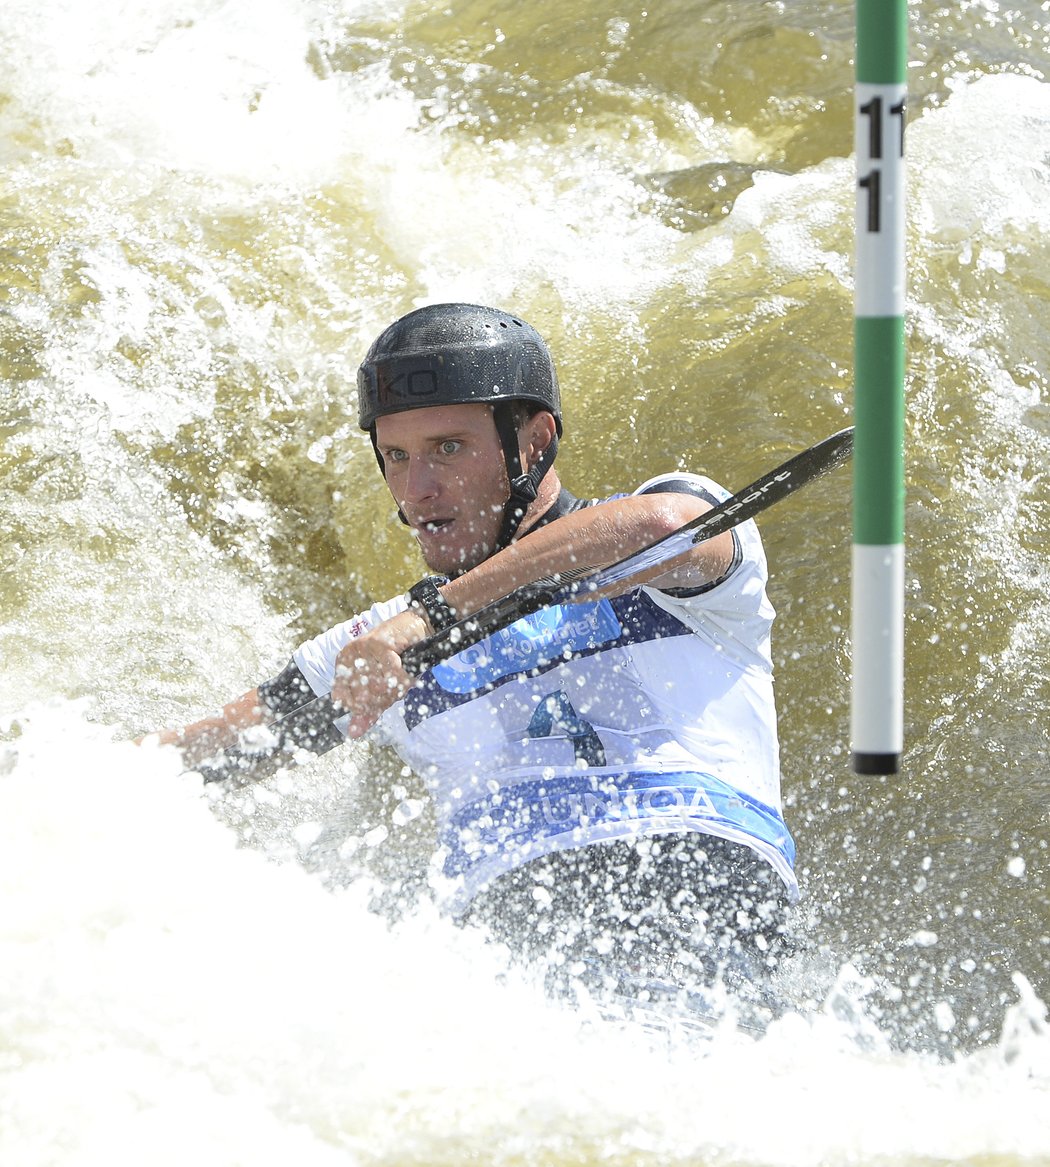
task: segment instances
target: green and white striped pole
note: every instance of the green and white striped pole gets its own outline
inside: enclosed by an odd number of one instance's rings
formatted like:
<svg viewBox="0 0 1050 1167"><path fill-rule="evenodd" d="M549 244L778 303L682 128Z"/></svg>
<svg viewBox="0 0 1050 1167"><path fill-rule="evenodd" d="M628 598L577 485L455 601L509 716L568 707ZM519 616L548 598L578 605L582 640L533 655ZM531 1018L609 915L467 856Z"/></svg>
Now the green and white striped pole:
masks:
<svg viewBox="0 0 1050 1167"><path fill-rule="evenodd" d="M904 479L904 414L905 194L904 135L906 108L907 0L856 0L856 73L855 134L857 173L855 304L855 416L852 605L853 682L851 724L853 770L861 774L896 774L903 748Z"/></svg>

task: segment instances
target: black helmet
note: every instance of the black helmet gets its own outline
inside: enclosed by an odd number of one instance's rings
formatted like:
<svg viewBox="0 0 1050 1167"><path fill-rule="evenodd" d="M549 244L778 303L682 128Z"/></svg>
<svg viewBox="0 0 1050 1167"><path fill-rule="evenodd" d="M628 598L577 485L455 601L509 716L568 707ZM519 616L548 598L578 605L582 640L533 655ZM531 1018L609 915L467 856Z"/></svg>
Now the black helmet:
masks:
<svg viewBox="0 0 1050 1167"><path fill-rule="evenodd" d="M512 539L542 479L553 463L562 429L560 394L553 360L540 334L520 318L493 308L461 303L430 305L407 314L385 329L372 344L358 372L359 424L370 434L381 469L386 470L376 444L375 419L413 409L455 404L490 403L504 452L511 489L504 511L504 520L495 550L505 547ZM522 473L513 408L514 401L530 402L553 414L557 435L529 473Z"/></svg>
<svg viewBox="0 0 1050 1167"><path fill-rule="evenodd" d="M373 342L358 372L359 420L362 429L371 430L378 417L411 409L441 405L523 400L536 403L554 416L559 437L562 431L560 397L554 363L540 334L521 319L493 308L455 303L428 306L415 310L393 323Z"/></svg>

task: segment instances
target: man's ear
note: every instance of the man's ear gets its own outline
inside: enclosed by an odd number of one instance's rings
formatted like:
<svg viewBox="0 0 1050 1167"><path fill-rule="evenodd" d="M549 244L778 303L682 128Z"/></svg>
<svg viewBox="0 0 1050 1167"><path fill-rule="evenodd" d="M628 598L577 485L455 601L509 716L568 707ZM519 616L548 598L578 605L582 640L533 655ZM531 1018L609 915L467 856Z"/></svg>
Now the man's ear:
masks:
<svg viewBox="0 0 1050 1167"><path fill-rule="evenodd" d="M520 442L523 464L527 469L532 467L548 448L556 433L556 424L553 416L545 410L540 410L530 418L520 432Z"/></svg>

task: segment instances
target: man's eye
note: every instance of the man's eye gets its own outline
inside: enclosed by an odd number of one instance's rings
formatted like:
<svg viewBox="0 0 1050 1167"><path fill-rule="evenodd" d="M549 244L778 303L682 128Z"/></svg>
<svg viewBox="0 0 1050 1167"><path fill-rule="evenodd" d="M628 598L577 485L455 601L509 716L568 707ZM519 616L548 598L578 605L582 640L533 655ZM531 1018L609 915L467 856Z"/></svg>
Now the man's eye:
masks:
<svg viewBox="0 0 1050 1167"><path fill-rule="evenodd" d="M384 452L384 457L385 461L393 463L404 461L407 455L402 449L392 449Z"/></svg>
<svg viewBox="0 0 1050 1167"><path fill-rule="evenodd" d="M440 448L442 455L454 455L462 445L459 441L451 440L442 441Z"/></svg>

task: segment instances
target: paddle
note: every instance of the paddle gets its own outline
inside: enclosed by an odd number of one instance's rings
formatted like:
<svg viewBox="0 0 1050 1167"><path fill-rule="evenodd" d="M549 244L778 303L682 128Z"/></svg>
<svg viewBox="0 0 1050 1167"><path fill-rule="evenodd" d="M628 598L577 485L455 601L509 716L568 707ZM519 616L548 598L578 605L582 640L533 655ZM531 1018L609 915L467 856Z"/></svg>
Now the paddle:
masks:
<svg viewBox="0 0 1050 1167"><path fill-rule="evenodd" d="M695 519L670 534L606 567L578 569L528 583L406 650L401 657L404 669L415 676L527 615L553 605L584 600L588 595L627 581L688 551L692 546L724 532L749 519L800 488L845 462L852 452L853 428L847 427L803 451ZM334 723L345 714L327 694L313 700L268 726L269 744L257 750L230 746L217 764L196 768L210 782L239 774L254 781L295 759L300 750L321 755L346 740Z"/></svg>

